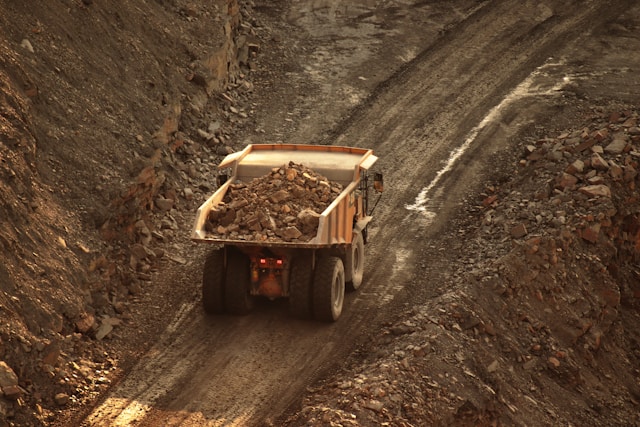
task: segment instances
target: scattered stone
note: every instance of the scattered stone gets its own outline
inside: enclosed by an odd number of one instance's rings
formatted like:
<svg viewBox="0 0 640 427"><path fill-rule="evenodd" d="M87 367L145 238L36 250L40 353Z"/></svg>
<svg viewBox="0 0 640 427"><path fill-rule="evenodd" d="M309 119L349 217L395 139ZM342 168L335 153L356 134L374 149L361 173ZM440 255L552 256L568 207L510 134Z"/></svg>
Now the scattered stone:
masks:
<svg viewBox="0 0 640 427"><path fill-rule="evenodd" d="M45 347L43 351L43 356L42 361L43 363L54 367L58 365L59 360L61 353L61 348L58 342L53 342Z"/></svg>
<svg viewBox="0 0 640 427"><path fill-rule="evenodd" d="M575 176L571 174L567 173L562 173L564 174L561 174L557 181L557 188L562 189L574 189L576 185L578 182L578 178Z"/></svg>
<svg viewBox="0 0 640 427"><path fill-rule="evenodd" d="M583 161L579 159L577 159L567 167L566 172L567 173L573 175L574 175L578 173L582 173L584 170L585 165Z"/></svg>
<svg viewBox="0 0 640 427"><path fill-rule="evenodd" d="M137 261L146 259L147 258L149 254L147 249L143 244L137 243L132 245L130 249L131 253L131 254Z"/></svg>
<svg viewBox="0 0 640 427"><path fill-rule="evenodd" d="M631 165L627 165L623 167L623 181L627 183L634 181L638 174L637 170Z"/></svg>
<svg viewBox="0 0 640 427"><path fill-rule="evenodd" d="M0 360L0 390L4 391L5 388L9 387L18 386L18 377L13 370L6 362Z"/></svg>
<svg viewBox="0 0 640 427"><path fill-rule="evenodd" d="M383 403L378 400L372 399L366 402L365 402L363 406L368 409L372 410L376 412L381 412L384 407Z"/></svg>
<svg viewBox="0 0 640 427"><path fill-rule="evenodd" d="M89 332L94 326L95 322L95 319L93 315L89 314L85 314L85 315L80 318L80 319L76 321L76 329L81 333L85 334Z"/></svg>
<svg viewBox="0 0 640 427"><path fill-rule="evenodd" d="M496 360L495 360L487 367L487 371L490 373L493 373L497 371L499 367L499 362Z"/></svg>
<svg viewBox="0 0 640 427"><path fill-rule="evenodd" d="M55 403L59 406L64 406L68 404L70 399L69 395L65 393L59 393L55 394L54 399Z"/></svg>
<svg viewBox="0 0 640 427"><path fill-rule="evenodd" d="M515 226L511 229L510 233L513 238L521 238L527 235L527 229L525 225L526 224L520 223Z"/></svg>
<svg viewBox="0 0 640 427"><path fill-rule="evenodd" d="M95 338L99 341L104 339L113 329L113 325L109 321L103 320L100 325L97 331L96 330Z"/></svg>
<svg viewBox="0 0 640 427"><path fill-rule="evenodd" d="M31 43L28 39L23 39L20 44L20 46L26 50L31 53L33 53L35 52L33 47Z"/></svg>
<svg viewBox="0 0 640 427"><path fill-rule="evenodd" d="M161 211L165 212L169 211L173 208L174 204L174 200L172 199L168 199L160 197L155 200L156 205Z"/></svg>
<svg viewBox="0 0 640 427"><path fill-rule="evenodd" d="M185 258L172 254L168 255L167 254L167 258L174 262L182 265L186 265L187 261Z"/></svg>
<svg viewBox="0 0 640 427"><path fill-rule="evenodd" d="M604 159L596 152L594 152L591 156L590 161L591 167L592 167L597 170L606 171L609 167L609 166L608 162Z"/></svg>
<svg viewBox="0 0 640 427"><path fill-rule="evenodd" d="M616 135L613 141L604 148L604 152L614 154L619 154L623 152L627 144L627 142L622 135Z"/></svg>
<svg viewBox="0 0 640 427"><path fill-rule="evenodd" d="M2 392L4 396L7 400L14 401L18 400L19 399L25 394L25 390L23 389L18 385L9 385L11 386L2 387Z"/></svg>
<svg viewBox="0 0 640 427"><path fill-rule="evenodd" d="M600 223L596 223L592 225L585 228L582 232L581 236L583 239L592 243L596 243L598 241L601 225Z"/></svg>
<svg viewBox="0 0 640 427"><path fill-rule="evenodd" d="M194 193L192 189L190 188L184 188L183 191L183 195L186 200L192 200L194 196Z"/></svg>
<svg viewBox="0 0 640 427"><path fill-rule="evenodd" d="M591 185L585 186L580 188L579 191L584 194L591 197L606 197L611 198L611 191L608 186L603 184L598 185Z"/></svg>

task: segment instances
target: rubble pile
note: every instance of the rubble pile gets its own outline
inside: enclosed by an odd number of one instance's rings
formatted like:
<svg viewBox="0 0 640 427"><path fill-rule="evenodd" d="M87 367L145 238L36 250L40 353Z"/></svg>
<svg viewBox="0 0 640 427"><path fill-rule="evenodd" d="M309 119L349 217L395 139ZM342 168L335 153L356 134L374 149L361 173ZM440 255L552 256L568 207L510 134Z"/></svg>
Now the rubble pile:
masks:
<svg viewBox="0 0 640 427"><path fill-rule="evenodd" d="M616 222L638 214L636 184L640 158L640 131L638 114L634 112L621 112L594 118L590 124L580 129L565 131L556 137L547 137L525 143L525 156L520 162L520 166L526 168L521 175L523 181L533 179L540 184L531 194L517 198L514 192L501 204L498 194L489 195L482 204L487 208L483 224L486 230L496 225L502 227L516 239L533 234L556 234L570 232L591 243L598 243L621 227L626 229L630 227ZM635 233L626 233L618 237L635 245L638 237ZM508 215L519 211L517 216Z"/></svg>
<svg viewBox="0 0 640 427"><path fill-rule="evenodd" d="M640 245L640 210L637 172L640 167L640 114L635 108L613 113L595 111L582 125L550 135L533 135L519 141L520 155L512 159L516 170L508 181L487 185L484 194L474 195L468 208L476 219L465 218L452 229L452 243L458 228L476 231L454 249L467 248L474 257L461 260L449 282L438 284L448 291L417 306L375 338L372 347L380 350L346 373L326 380L304 398L302 411L290 417L284 425L380 425L411 426L426 422L433 425L525 425L533 418L540 425L638 425L636 382L619 382L620 373L635 379L640 355L636 348L640 301L637 267ZM589 404L568 421L566 411L587 394Z"/></svg>
<svg viewBox="0 0 640 427"><path fill-rule="evenodd" d="M342 185L328 180L304 165L288 162L290 164L275 168L267 175L254 179L250 182L236 182L231 184L221 203L211 209L205 229L213 236L228 239L266 242L264 241L307 242L316 236L320 215L342 191Z"/></svg>

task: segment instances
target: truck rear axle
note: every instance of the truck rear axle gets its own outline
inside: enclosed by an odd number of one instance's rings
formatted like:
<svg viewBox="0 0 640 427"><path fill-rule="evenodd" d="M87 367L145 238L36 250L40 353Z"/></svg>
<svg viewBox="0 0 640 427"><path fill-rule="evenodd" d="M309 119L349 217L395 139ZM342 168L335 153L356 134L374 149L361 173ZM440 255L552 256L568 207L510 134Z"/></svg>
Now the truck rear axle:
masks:
<svg viewBox="0 0 640 427"><path fill-rule="evenodd" d="M281 297L288 296L288 291L285 287L283 277L289 264L282 258L269 258L261 256L251 256L251 295L257 295L264 296L272 300Z"/></svg>

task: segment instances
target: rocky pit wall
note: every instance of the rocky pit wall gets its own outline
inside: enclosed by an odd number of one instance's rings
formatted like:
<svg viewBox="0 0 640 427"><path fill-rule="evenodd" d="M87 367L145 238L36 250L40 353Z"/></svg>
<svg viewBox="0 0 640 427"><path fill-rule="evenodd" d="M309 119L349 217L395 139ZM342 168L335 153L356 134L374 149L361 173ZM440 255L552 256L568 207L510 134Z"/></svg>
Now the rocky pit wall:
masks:
<svg viewBox="0 0 640 427"><path fill-rule="evenodd" d="M108 384L108 376L118 363L109 357L102 340L130 316L127 302L136 296L153 265L164 252L156 247L177 228L169 212L180 204L190 204L195 194L212 190L205 182L195 189L187 186L196 169L181 160L199 152L205 159L230 152L228 133L243 115L231 104L252 89L244 78L258 46L236 0L220 0L207 5L178 2L152 2L146 10L78 1L49 10L16 3L5 4L0 24L8 36L0 38L0 188L0 252L0 424L39 425L55 418L56 411L93 395ZM135 39L127 29L128 22L170 21L165 14L178 14L176 29L157 27L147 33L153 42ZM134 153L124 150L113 158L124 133L150 122L160 123L148 137L142 130L135 138ZM192 60L174 75L156 68L162 55L178 57L188 50ZM212 27L208 40L185 47L187 31L179 26L201 25ZM124 78L111 59L115 51L122 58L133 55L143 75L134 68ZM110 35L97 53L91 39L104 31ZM183 128L202 129L195 136L182 133ZM119 83L103 92L102 81ZM161 29L161 45L154 34ZM74 33L65 39L57 34ZM166 51L152 51L162 45ZM99 65L103 53L108 57ZM78 110L85 115L74 118Z"/></svg>
<svg viewBox="0 0 640 427"><path fill-rule="evenodd" d="M585 425L637 425L640 421L636 407L640 403L638 333L640 295L638 262L640 245L638 172L640 161L640 113L635 109L616 112L594 111L581 126L552 136L529 137L518 144L522 151L512 179L489 185L471 210L477 233L465 234L464 246L471 247L474 254L448 282L439 284L444 294L415 307L373 339L372 348L385 349L368 355L354 369L318 386L304 399L302 411L288 419L286 426L336 424L348 426L386 425L409 426L428 421L430 425L532 425Z"/></svg>

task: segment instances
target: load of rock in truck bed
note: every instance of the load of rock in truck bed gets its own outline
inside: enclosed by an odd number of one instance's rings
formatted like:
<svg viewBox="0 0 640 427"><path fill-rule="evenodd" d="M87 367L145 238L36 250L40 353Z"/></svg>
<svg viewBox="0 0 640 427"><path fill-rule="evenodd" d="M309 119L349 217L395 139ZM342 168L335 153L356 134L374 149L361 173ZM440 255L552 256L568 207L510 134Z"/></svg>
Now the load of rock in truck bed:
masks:
<svg viewBox="0 0 640 427"><path fill-rule="evenodd" d="M306 242L316 236L320 215L342 191L343 185L331 181L303 165L292 162L286 165L272 169L271 173L246 183L239 181L231 184L221 203L211 208L205 228L212 237L227 239L263 242L267 241Z"/></svg>

